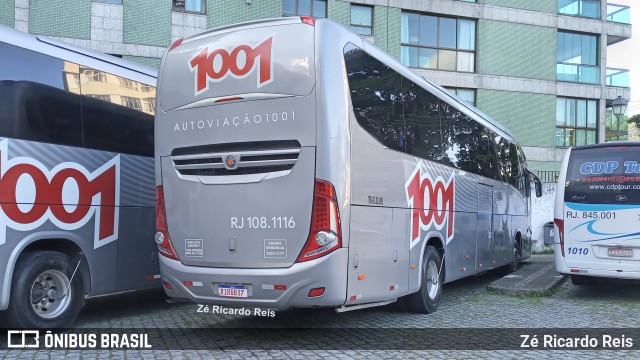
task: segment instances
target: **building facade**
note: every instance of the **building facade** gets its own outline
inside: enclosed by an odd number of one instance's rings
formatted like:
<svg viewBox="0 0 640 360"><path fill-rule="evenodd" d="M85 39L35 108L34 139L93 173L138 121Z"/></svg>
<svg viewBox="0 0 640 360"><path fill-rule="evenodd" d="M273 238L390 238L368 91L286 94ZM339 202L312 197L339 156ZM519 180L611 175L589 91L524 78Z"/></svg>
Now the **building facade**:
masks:
<svg viewBox="0 0 640 360"><path fill-rule="evenodd" d="M607 68L607 46L630 38L629 8L595 0L321 0L59 0L53 2L46 0L0 0L0 23L29 33L45 35L157 68L163 52L175 40L217 27L245 21L293 15L311 15L330 18L356 31L417 72L451 90L509 128L523 147L532 168L539 171L556 171L566 147L605 141L606 105L619 96L629 100L628 70Z"/></svg>

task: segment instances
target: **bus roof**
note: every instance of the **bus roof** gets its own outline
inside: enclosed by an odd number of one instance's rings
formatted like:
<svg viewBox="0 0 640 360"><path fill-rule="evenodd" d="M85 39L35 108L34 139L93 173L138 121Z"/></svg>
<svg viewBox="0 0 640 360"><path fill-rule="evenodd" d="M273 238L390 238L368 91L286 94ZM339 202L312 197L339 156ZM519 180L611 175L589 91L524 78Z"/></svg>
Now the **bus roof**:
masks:
<svg viewBox="0 0 640 360"><path fill-rule="evenodd" d="M157 76L157 70L147 66L141 65L113 56L70 44L54 39L43 36L35 36L4 26L0 25L0 37L3 42L19 47L34 51L69 61L75 62L104 71L117 74L125 71L131 74L132 79L155 85L155 79Z"/></svg>
<svg viewBox="0 0 640 360"><path fill-rule="evenodd" d="M291 24L302 23L300 17L285 17L248 21L225 26L219 27L184 38L182 43L186 43L210 36L212 34L219 34L232 31L236 31L245 29L275 25Z"/></svg>
<svg viewBox="0 0 640 360"><path fill-rule="evenodd" d="M597 144L593 144L580 146L576 146L572 147L572 150L581 150L599 148L610 148L617 147L615 148L623 147L636 146L640 146L640 141L613 141L611 142L601 143Z"/></svg>

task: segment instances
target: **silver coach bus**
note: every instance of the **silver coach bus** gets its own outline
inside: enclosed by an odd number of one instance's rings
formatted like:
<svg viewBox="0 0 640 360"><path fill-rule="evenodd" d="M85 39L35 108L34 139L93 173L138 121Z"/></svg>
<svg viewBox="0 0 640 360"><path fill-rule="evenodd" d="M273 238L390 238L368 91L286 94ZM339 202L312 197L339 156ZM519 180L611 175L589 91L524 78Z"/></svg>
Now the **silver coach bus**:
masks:
<svg viewBox="0 0 640 360"><path fill-rule="evenodd" d="M72 323L84 303L85 295L94 296L160 285L157 248L154 242L153 116L155 111L155 70L129 63L116 58L75 47L50 39L33 36L0 26L0 307L1 327L42 328L66 327Z"/></svg>
<svg viewBox="0 0 640 360"><path fill-rule="evenodd" d="M341 311L386 304L402 297L413 312L433 312L437 308L443 283L503 266L514 267L531 253L529 221L530 183L524 155L511 134L493 120L407 68L359 36L329 20L300 17L253 22L217 29L176 42L165 55L159 73L155 134L157 213L157 241L161 255L160 266L166 294L200 303L282 309L293 307L334 307Z"/></svg>

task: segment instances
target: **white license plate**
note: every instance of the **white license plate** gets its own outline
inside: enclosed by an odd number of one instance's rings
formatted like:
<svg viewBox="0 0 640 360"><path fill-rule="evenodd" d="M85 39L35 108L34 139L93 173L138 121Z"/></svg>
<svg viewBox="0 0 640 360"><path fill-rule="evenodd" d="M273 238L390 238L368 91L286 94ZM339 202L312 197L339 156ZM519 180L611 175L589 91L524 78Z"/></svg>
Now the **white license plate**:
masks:
<svg viewBox="0 0 640 360"><path fill-rule="evenodd" d="M633 249L627 248L608 248L608 256L613 257L632 257L633 255Z"/></svg>
<svg viewBox="0 0 640 360"><path fill-rule="evenodd" d="M229 297L248 298L248 292L246 286L238 285L218 285L218 295L221 296Z"/></svg>

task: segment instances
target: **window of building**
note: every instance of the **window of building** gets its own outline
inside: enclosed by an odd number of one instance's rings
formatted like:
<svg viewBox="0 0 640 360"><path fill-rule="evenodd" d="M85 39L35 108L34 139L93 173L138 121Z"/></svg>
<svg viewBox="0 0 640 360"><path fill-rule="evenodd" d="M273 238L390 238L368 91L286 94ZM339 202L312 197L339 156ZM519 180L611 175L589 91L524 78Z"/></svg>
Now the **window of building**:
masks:
<svg viewBox="0 0 640 360"><path fill-rule="evenodd" d="M453 94L472 105L475 106L475 104L476 90L472 89L458 88L445 88L448 90Z"/></svg>
<svg viewBox="0 0 640 360"><path fill-rule="evenodd" d="M283 0L283 16L312 16L316 17L323 18L327 17L327 0Z"/></svg>
<svg viewBox="0 0 640 360"><path fill-rule="evenodd" d="M405 66L433 69L467 72L475 72L475 54L476 24L475 20L450 18L403 12L401 22L401 61Z"/></svg>
<svg viewBox="0 0 640 360"><path fill-rule="evenodd" d="M137 82L133 81L129 79L123 78L119 78L119 83L121 87L125 87L125 88L137 90Z"/></svg>
<svg viewBox="0 0 640 360"><path fill-rule="evenodd" d="M598 65L598 37L593 35L563 32L558 31L558 38L557 63L557 80L562 81L577 82L595 84L600 84L600 69Z"/></svg>
<svg viewBox="0 0 640 360"><path fill-rule="evenodd" d="M142 111L142 109L141 100L137 98L122 96L121 99L121 104L124 106L140 111Z"/></svg>
<svg viewBox="0 0 640 360"><path fill-rule="evenodd" d="M78 74L70 74L71 76L72 84L69 85L72 86L75 88L80 88L80 75Z"/></svg>
<svg viewBox="0 0 640 360"><path fill-rule="evenodd" d="M558 0L558 13L564 15L583 17L595 19L600 19L601 5L599 0Z"/></svg>
<svg viewBox="0 0 640 360"><path fill-rule="evenodd" d="M122 4L122 0L91 0L94 2L107 3L112 4L116 4L120 5Z"/></svg>
<svg viewBox="0 0 640 360"><path fill-rule="evenodd" d="M85 70L83 73L85 77L85 83L92 82L107 82L106 75L106 74L100 71L96 70Z"/></svg>
<svg viewBox="0 0 640 360"><path fill-rule="evenodd" d="M595 144L597 141L597 125L598 121L597 100L566 98L557 98L556 127L556 146L561 147L578 146L582 145Z"/></svg>
<svg viewBox="0 0 640 360"><path fill-rule="evenodd" d="M206 0L173 0L173 10L176 11L190 12L203 14L206 13Z"/></svg>
<svg viewBox="0 0 640 360"><path fill-rule="evenodd" d="M143 99L144 106L144 110L145 112L154 114L155 112L155 98L146 98L148 99Z"/></svg>
<svg viewBox="0 0 640 360"><path fill-rule="evenodd" d="M373 35L373 7L369 6L357 5L351 4L351 28L353 31L362 35L370 36Z"/></svg>
<svg viewBox="0 0 640 360"><path fill-rule="evenodd" d="M105 101L111 102L111 97L110 95L92 94L90 95L88 95L88 96Z"/></svg>

